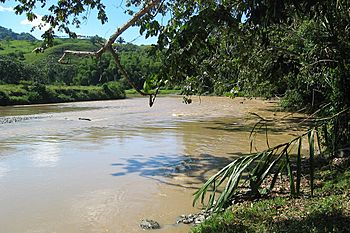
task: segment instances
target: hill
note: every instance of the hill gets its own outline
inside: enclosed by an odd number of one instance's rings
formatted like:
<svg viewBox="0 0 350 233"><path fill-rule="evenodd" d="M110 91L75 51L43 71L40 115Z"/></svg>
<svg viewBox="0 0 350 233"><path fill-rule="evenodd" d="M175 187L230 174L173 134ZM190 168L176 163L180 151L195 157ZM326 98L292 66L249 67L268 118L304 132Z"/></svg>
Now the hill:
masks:
<svg viewBox="0 0 350 233"><path fill-rule="evenodd" d="M15 40L20 40L35 41L37 40L34 36L29 33L16 33L11 30L4 27L0 26L0 40L4 40L8 39Z"/></svg>

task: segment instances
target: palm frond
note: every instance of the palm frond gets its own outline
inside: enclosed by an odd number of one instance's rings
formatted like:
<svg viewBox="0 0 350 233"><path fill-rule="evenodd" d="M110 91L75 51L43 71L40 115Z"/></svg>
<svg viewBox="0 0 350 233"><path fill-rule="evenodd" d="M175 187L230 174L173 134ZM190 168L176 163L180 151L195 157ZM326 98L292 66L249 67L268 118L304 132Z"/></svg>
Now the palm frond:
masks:
<svg viewBox="0 0 350 233"><path fill-rule="evenodd" d="M321 140L330 140L327 131L330 121L336 121L340 113L332 117L321 119L316 126L312 127L301 135L294 138L289 142L280 144L276 146L265 150L261 152L251 154L243 157L237 158L214 175L198 190L194 194L193 206L200 199L202 204L206 204L207 209L212 208L216 211L220 210L231 202L234 197L242 190L241 185L249 183L250 190L249 191L250 195L259 196L259 191L261 186L268 176L272 177L269 184L269 192L273 189L280 174L285 173L289 180L290 196L297 196L301 194L302 156L303 140L308 144L308 153L310 169L309 171L310 187L311 197L314 193L314 165L316 153L315 148L317 147L321 153ZM252 137L255 138L256 129L260 129L267 120L256 114L260 119L254 126L250 134L251 144L251 150L253 143ZM296 145L296 159L293 159L291 154L294 149ZM205 202L207 193L210 193L209 198ZM293 167L296 167L296 173L293 173ZM321 131L323 138L319 137ZM342 114L348 112L342 110Z"/></svg>

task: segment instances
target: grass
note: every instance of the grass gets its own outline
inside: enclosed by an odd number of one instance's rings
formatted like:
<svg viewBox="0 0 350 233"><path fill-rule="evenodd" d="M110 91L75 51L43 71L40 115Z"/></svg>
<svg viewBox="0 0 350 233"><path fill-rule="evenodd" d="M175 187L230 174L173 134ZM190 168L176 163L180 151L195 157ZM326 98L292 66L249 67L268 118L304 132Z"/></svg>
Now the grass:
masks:
<svg viewBox="0 0 350 233"><path fill-rule="evenodd" d="M62 55L64 50L71 50L94 51L99 47L97 45L93 45L89 40L77 39L61 39L57 38L54 42L54 46L48 48L42 53L33 53L32 51L36 48L42 45L42 41L32 41L18 40L2 41L0 48L0 55L8 55L12 54L16 56L21 60L25 61L26 63L31 64L38 62L48 57L53 57L56 59ZM73 60L77 60L75 57Z"/></svg>
<svg viewBox="0 0 350 233"><path fill-rule="evenodd" d="M3 40L2 42L1 40L1 47L4 49L0 49L0 55L6 55L10 53L15 53L15 54L19 52L24 53L24 54L31 53L33 49L39 46L40 46L41 42L39 41L33 41L17 40L13 40L7 41L9 42Z"/></svg>
<svg viewBox="0 0 350 233"><path fill-rule="evenodd" d="M334 170L328 170L317 172L318 181L317 179L318 188L315 189L315 198L306 197L306 196L299 198L283 197L254 201L248 201L238 204L232 206L224 212L212 217L200 225L193 228L191 232L196 233L223 232L231 233L246 232L284 232L288 233L297 232L349 232L350 228L350 168L344 171Z"/></svg>

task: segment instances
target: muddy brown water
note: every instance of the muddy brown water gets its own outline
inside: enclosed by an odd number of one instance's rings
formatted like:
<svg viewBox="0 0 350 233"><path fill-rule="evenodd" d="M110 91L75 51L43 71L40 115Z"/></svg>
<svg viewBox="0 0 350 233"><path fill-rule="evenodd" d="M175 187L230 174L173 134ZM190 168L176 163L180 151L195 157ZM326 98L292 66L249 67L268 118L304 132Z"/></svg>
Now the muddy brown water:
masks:
<svg viewBox="0 0 350 233"><path fill-rule="evenodd" d="M60 232L64 233L87 232L144 232L139 226L140 220L146 218L158 221L162 228L153 232L188 232L191 226L175 223L178 215L199 212L200 206L192 207L193 193L214 171L238 156L242 156L249 152L249 136L251 128L258 119L247 114L252 111L266 118L280 117L286 114L273 111L277 103L255 99L249 100L218 97L194 97L191 105L182 104L181 97L159 97L154 107L148 108L148 99L140 98L112 101L88 102L30 106L0 107L0 232L12 233L39 232ZM276 125L269 135L270 145L286 141L298 133L294 125L301 117L293 115L291 120L282 125ZM267 144L261 134L256 141L256 149L265 149ZM85 117L90 120L78 120Z"/></svg>

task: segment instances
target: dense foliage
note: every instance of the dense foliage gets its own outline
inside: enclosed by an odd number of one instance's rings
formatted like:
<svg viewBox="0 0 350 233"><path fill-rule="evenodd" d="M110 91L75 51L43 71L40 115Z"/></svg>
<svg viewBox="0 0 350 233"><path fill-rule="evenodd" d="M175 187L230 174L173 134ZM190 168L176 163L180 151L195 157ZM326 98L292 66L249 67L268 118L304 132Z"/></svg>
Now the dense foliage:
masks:
<svg viewBox="0 0 350 233"><path fill-rule="evenodd" d="M0 106L13 105L33 104L66 102L79 101L104 100L117 99L125 98L125 93L119 82L111 82L105 83L101 86L77 86L55 85L46 85L35 82L25 81L21 81L20 84L14 85L15 84L0 85Z"/></svg>
<svg viewBox="0 0 350 233"><path fill-rule="evenodd" d="M32 52L35 48L39 46L41 42L34 42L10 40L7 45L0 45L0 76L0 83L7 84L17 84L22 80L29 81L33 81L45 84L85 85L83 86L94 85L100 85L112 81L120 81L125 88L131 88L120 74L110 55L106 54L98 60L91 58L71 58L67 64L61 64L57 62L58 58L62 55L64 50L69 49L78 49L84 51L90 51L97 50L98 46L95 41L99 39L103 42L103 38L93 37L87 40L71 39L56 39L54 45L41 53ZM116 44L115 46L120 52L121 62L124 67L133 81L142 87L144 80L153 74L159 71L160 61L153 56L149 56L150 46L139 46L128 43L126 44Z"/></svg>

